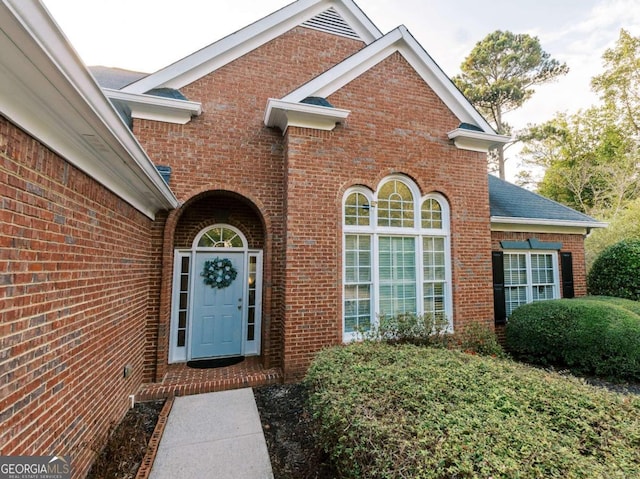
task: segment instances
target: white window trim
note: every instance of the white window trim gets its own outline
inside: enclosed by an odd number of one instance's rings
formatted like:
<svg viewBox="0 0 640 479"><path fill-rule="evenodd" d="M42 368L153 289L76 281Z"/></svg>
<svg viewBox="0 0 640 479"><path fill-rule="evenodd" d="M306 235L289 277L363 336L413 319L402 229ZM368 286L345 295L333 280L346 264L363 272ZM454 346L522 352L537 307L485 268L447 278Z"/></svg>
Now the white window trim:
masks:
<svg viewBox="0 0 640 479"><path fill-rule="evenodd" d="M416 295L417 308L418 314L424 314L424 296L423 237L441 237L445 239L445 313L448 319L448 332L453 332L453 300L450 221L450 208L449 203L443 195L433 192L422 196L417 185L407 177L402 175L391 175L381 180L375 193L363 186L355 186L346 190L342 199L342 276L342 294L341 309L343 342L350 342L360 338L359 332L345 332L345 302L344 298L346 266L346 235L371 235L371 286L370 297L372 314L371 321L372 325L376 326L380 312L380 301L378 288L380 284L379 271L379 238L383 236L406 237L413 237L415 241ZM393 180L397 180L405 184L411 191L414 201L414 227L392 227L378 226L377 215L377 197L379 191L384 184ZM344 212L347 198L354 193L361 193L369 200L370 222L369 226L357 225L346 225ZM422 228L421 213L423 202L430 198L435 199L441 204L443 229Z"/></svg>
<svg viewBox="0 0 640 479"><path fill-rule="evenodd" d="M512 249L503 251L503 257L510 255L525 254L527 279L526 288L526 304L534 302L533 297L533 288L531 262L531 255L551 255L553 268L553 298L538 300L536 301L543 301L551 299L560 299L560 282L559 269L558 252L550 250L527 250ZM505 283L505 289L511 287Z"/></svg>

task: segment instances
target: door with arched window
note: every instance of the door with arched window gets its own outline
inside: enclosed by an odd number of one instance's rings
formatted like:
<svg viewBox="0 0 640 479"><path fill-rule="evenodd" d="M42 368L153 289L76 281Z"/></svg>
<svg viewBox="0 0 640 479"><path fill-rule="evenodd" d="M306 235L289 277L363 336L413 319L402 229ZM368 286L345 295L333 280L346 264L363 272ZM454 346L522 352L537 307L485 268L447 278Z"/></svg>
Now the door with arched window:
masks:
<svg viewBox="0 0 640 479"><path fill-rule="evenodd" d="M246 238L240 231L229 225L218 224L206 228L197 235L190 250L175 250L174 289L172 309L170 363L195 359L259 354L261 305L261 282L262 250L248 250Z"/></svg>

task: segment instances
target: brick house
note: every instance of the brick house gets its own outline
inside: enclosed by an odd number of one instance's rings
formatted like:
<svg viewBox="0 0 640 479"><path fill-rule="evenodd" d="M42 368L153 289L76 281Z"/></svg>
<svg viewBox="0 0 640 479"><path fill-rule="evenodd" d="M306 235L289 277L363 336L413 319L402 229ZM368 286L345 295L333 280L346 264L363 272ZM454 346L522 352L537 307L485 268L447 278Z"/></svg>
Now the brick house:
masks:
<svg viewBox="0 0 640 479"><path fill-rule="evenodd" d="M0 279L0 454L71 454L79 478L87 471L94 454L87 445L124 414L132 396L140 398L300 378L318 349L354 339L358 330L370 328L382 314L413 312L444 318L454 333L472 322L501 327L514 307L529 301L586 294L583 237L601 222L486 174L486 151L509 139L496 134L403 26L383 35L352 0L300 0L151 75L100 67L89 70L80 62L44 8L33 2L3 0L0 4L0 183L2 192ZM191 377L186 363L197 359L245 356L252 366L231 382L213 382L206 376ZM169 374L181 375L201 384L168 385ZM204 283L203 272L209 273L213 286Z"/></svg>

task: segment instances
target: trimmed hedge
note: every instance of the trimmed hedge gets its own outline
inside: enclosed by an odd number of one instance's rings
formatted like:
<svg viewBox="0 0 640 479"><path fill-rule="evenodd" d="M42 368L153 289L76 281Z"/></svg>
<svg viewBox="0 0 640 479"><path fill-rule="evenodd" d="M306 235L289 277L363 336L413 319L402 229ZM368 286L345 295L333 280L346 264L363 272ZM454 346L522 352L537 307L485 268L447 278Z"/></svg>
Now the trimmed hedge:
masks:
<svg viewBox="0 0 640 479"><path fill-rule="evenodd" d="M640 301L636 301L632 300L614 297L606 296L584 296L579 299L587 300L603 302L616 305L628 310L640 316Z"/></svg>
<svg viewBox="0 0 640 479"><path fill-rule="evenodd" d="M311 392L310 407L318 426L318 438L344 478L392 479L401 478L439 479L450 478L618 478L635 477L640 469L640 399L593 388L578 381L509 361L441 349L423 348L411 345L396 346L380 343L357 343L325 350L319 354L309 370L306 380Z"/></svg>
<svg viewBox="0 0 640 479"><path fill-rule="evenodd" d="M506 348L515 357L537 364L564 366L580 374L591 374L610 378L640 380L640 303L614 298L594 298L587 299L565 299L532 303L520 307L513 312L506 327Z"/></svg>
<svg viewBox="0 0 640 479"><path fill-rule="evenodd" d="M636 301L640 300L640 239L628 239L615 244L604 250L594 262L587 277L587 283L589 294L594 295L603 295L629 299Z"/></svg>

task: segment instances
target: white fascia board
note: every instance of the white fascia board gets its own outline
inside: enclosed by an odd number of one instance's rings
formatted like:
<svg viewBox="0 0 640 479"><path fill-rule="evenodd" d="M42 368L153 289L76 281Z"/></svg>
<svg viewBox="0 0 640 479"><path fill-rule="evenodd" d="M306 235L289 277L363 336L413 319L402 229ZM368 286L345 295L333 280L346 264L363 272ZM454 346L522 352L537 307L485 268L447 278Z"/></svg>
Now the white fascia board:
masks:
<svg viewBox="0 0 640 479"><path fill-rule="evenodd" d="M490 220L492 226L497 225L524 225L547 226L572 227L589 229L596 228L604 228L608 226L607 222L589 221L566 220L554 219L526 218L518 217L509 217L491 216Z"/></svg>
<svg viewBox="0 0 640 479"><path fill-rule="evenodd" d="M152 120L170 123L181 124L185 124L189 122L193 116L199 116L202 112L201 104L197 102L154 96L154 95L130 93L112 89L103 88L104 94L110 99L114 101L123 103L129 107L133 118Z"/></svg>
<svg viewBox="0 0 640 479"><path fill-rule="evenodd" d="M299 0L176 62L125 87L123 91L134 93L144 93L158 87L165 87L179 89L199 79L268 42L333 6L337 11L356 23L352 27L370 43L381 36L380 32L351 0Z"/></svg>
<svg viewBox="0 0 640 479"><path fill-rule="evenodd" d="M323 11L333 6L334 8L353 29L367 45L379 38L383 36L382 32L377 28L360 8L352 0L334 0L327 3Z"/></svg>
<svg viewBox="0 0 640 479"><path fill-rule="evenodd" d="M400 26L332 68L318 76L282 98L282 100L296 102L310 96L317 96L326 98L376 65L397 51L401 54L460 121L476 125L483 130L484 134L490 135L495 138L496 134L492 128L455 86L452 82L413 37L404 26Z"/></svg>
<svg viewBox="0 0 640 479"><path fill-rule="evenodd" d="M334 129L336 124L344 122L350 113L350 111L336 108L300 103L291 102L275 99L269 99L267 103L267 108L265 114L264 122L267 127L279 127L284 134L289 126L295 126L329 131Z"/></svg>
<svg viewBox="0 0 640 479"><path fill-rule="evenodd" d="M154 218L157 210L175 208L179 203L140 145L111 104L41 3L35 0L1 0L0 5L0 106L3 115L72 164L80 169L150 218Z"/></svg>
<svg viewBox="0 0 640 479"><path fill-rule="evenodd" d="M448 138L454 141L455 146L460 149L486 153L492 148L497 146L506 144L512 141L511 137L502 135L498 135L494 133L488 133L465 129L463 128L458 128L448 133Z"/></svg>

